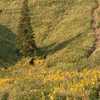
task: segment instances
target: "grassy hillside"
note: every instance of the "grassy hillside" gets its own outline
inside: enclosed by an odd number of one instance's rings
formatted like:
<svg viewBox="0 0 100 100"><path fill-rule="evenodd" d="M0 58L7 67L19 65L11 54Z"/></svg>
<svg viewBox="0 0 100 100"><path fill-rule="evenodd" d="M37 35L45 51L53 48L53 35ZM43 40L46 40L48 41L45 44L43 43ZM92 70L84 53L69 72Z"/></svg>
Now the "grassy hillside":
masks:
<svg viewBox="0 0 100 100"><path fill-rule="evenodd" d="M45 51L45 52L48 56L46 60L49 66L59 66L57 65L73 67L80 66L84 67L84 66L88 65L88 62L87 62L89 54L88 54L90 49L94 46L95 38L92 33L93 33L93 31L91 27L92 17L92 10L96 5L96 4L95 0L50 0L51 1L45 0L40 0L36 1L30 0L29 2L31 21L33 29L33 30L36 36L36 41L38 46L44 48L48 46L48 50ZM6 25L6 27L10 28L13 32L17 34L17 28L19 20L21 7L21 1L16 1L10 0L5 3L5 2L6 1L2 0L0 2L2 13L1 11L0 18L0 24L2 25ZM54 44L53 46L49 46L52 44Z"/></svg>
<svg viewBox="0 0 100 100"><path fill-rule="evenodd" d="M25 62L25 59L19 63L14 67L13 68L9 68L6 70L2 69L0 72L0 99L3 100L67 100L99 100L100 98L100 94L99 96L100 90L100 73L99 68L95 68L87 69L87 68L79 72L76 70L72 70L68 71L68 70L62 67L60 68L49 68L49 69L43 66L39 66L39 64L33 67L26 64L24 62ZM22 66L23 63L25 64Z"/></svg>
<svg viewBox="0 0 100 100"><path fill-rule="evenodd" d="M39 1L35 3L35 5L31 11L32 11L33 15L32 21L33 29L36 34L36 40L39 46L43 46L44 47L54 43L56 44L48 51L46 52L48 53L47 62L51 65L55 65L67 66L67 65L71 67L80 66L82 65L85 66L87 65L87 59L88 53L90 49L94 44L95 39L92 34L93 32L91 28L91 23L92 19L91 14L93 7L95 7L95 1L93 0L92 1L88 0L66 0L54 0L49 1L45 0L39 0Z"/></svg>
<svg viewBox="0 0 100 100"><path fill-rule="evenodd" d="M40 55L47 55L46 59L40 58L37 57L34 62L34 65L30 65L29 62L31 58L30 57L19 59L17 59L16 50L16 36L18 28L19 21L21 14L22 0L0 0L0 68L0 100L99 100L100 98L100 67L99 69L100 63L100 49L97 49L94 53L95 43L96 41L95 32L92 26L93 22L93 11L96 7L98 2L99 5L100 0L29 0L29 7L30 11L31 23L33 30L35 34L35 40L37 45L40 49ZM98 11L97 15L100 16Z"/></svg>
<svg viewBox="0 0 100 100"><path fill-rule="evenodd" d="M15 40L16 36L15 38L16 35L9 29L4 25L0 25L0 66L11 66L9 65L14 64L17 59L16 56L16 44Z"/></svg>

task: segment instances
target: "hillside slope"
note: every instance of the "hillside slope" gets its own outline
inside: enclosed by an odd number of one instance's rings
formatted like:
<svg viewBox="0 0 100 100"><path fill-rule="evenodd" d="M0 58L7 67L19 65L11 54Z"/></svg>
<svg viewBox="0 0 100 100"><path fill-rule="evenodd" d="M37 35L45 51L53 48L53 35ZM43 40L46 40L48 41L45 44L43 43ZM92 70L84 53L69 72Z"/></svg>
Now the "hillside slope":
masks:
<svg viewBox="0 0 100 100"><path fill-rule="evenodd" d="M29 7L30 11L31 23L33 30L35 34L35 40L37 45L42 52L39 52L41 56L45 55L47 56L45 59L41 57L37 57L34 61L34 65L30 65L29 62L31 58L29 57L24 58L20 59L17 59L16 50L16 36L18 28L19 21L21 14L22 0L0 0L0 100L100 100L100 49L96 47L97 38L95 30L93 26L96 23L95 29L100 27L99 18L96 19L94 18L95 13L99 17L99 11L97 11L98 7L100 4L100 0L29 0Z"/></svg>
<svg viewBox="0 0 100 100"><path fill-rule="evenodd" d="M62 65L60 66L76 67L81 66L83 67L88 65L88 59L92 52L92 48L94 47L95 41L95 37L93 34L94 32L92 28L92 11L93 9L96 5L96 1L94 0L49 0L51 1L45 0L40 0L36 1L30 0L29 3L30 12L31 22L36 38L36 42L39 47L44 48L49 47L45 51L47 58L46 60L49 66L57 66ZM17 28L19 20L21 14L20 13L22 2L20 1L14 0L8 0L5 4L5 2L6 1L2 0L0 2L1 7L0 8L2 11L0 14L0 24L3 25L4 25L10 29L16 34L17 34ZM50 45L53 44L52 46Z"/></svg>

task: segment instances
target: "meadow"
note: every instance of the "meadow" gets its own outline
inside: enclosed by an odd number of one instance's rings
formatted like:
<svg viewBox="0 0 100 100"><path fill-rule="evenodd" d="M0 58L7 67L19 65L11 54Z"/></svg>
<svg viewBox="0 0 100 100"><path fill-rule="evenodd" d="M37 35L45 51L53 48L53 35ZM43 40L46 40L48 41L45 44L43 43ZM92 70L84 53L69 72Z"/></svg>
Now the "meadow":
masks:
<svg viewBox="0 0 100 100"><path fill-rule="evenodd" d="M31 24L33 31L35 35L35 40L37 45L40 49L39 53L40 57L36 57L34 66L29 64L30 57L23 57L18 59L16 55L16 38L17 30L21 13L22 0L0 0L0 100L99 100L100 98L100 49L95 46L97 39L95 35L95 30L93 27L93 20L94 11L99 4L100 6L100 0L29 0L28 4L30 12ZM96 28L100 28L100 19L97 19ZM98 18L100 17L100 12L97 12ZM41 56L46 55L45 59Z"/></svg>

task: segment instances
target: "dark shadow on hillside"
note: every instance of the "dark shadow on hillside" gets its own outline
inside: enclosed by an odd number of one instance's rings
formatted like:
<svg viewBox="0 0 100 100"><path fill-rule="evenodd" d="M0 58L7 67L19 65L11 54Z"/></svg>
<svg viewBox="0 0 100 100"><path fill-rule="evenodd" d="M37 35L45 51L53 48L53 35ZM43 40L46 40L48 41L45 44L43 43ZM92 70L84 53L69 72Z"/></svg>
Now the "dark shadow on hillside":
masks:
<svg viewBox="0 0 100 100"><path fill-rule="evenodd" d="M42 48L40 49L44 52L41 53L44 55L45 58L47 55L51 55L60 50L61 50L67 46L68 44L77 39L82 35L84 34L81 33L72 38L68 40L62 42L58 44L56 43L54 43L48 46Z"/></svg>
<svg viewBox="0 0 100 100"><path fill-rule="evenodd" d="M4 67L7 66L5 67L10 66L15 64L17 60L16 53L16 40L15 42L16 38L15 32L14 34L10 29L3 25L0 25L0 66Z"/></svg>

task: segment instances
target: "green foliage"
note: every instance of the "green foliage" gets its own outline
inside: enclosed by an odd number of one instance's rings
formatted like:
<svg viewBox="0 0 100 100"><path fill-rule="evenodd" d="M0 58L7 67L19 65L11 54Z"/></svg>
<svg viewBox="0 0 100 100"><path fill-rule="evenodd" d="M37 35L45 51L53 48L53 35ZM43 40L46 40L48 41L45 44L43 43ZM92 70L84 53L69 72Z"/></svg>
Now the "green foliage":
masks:
<svg viewBox="0 0 100 100"><path fill-rule="evenodd" d="M100 98L100 84L97 86L92 88L90 92L90 97L89 95L90 99L91 100L99 100Z"/></svg>
<svg viewBox="0 0 100 100"><path fill-rule="evenodd" d="M25 80L21 79L23 80L18 80L17 82L17 79L13 87L12 88L11 92L10 93L9 98L13 100L41 100L42 96L41 91L42 86L41 88L42 84L41 81L37 81L30 79L32 80L25 79L27 80ZM41 84L38 84L39 83Z"/></svg>
<svg viewBox="0 0 100 100"><path fill-rule="evenodd" d="M34 39L32 28L30 21L30 18L28 6L28 0L24 0L22 8L20 20L18 30L17 38L17 42L18 48L23 55L25 56L29 56L33 54L34 54L34 52L36 49L36 45Z"/></svg>
<svg viewBox="0 0 100 100"><path fill-rule="evenodd" d="M15 42L16 36L14 32L12 32L10 28L7 28L7 26L3 25L0 24L0 66L7 66L11 65L15 63L17 59L16 56L16 40Z"/></svg>
<svg viewBox="0 0 100 100"><path fill-rule="evenodd" d="M0 100L8 100L9 95L10 94L6 93L2 96L2 99Z"/></svg>
<svg viewBox="0 0 100 100"><path fill-rule="evenodd" d="M0 9L4 9L0 16L0 24L3 24L10 28L13 32L17 33L17 46L20 50L21 53L25 56L30 56L30 55L34 56L37 43L37 45L41 48L37 50L38 56L45 54L47 55L47 58L42 60L37 58L33 61L37 64L35 65L29 65L30 57L24 58L19 61L15 66L10 67L7 69L0 69L0 99L3 100L51 100L52 98L56 100L67 100L65 99L71 100L75 99L78 100L82 100L84 94L87 98L89 94L91 100L95 100L99 98L97 95L100 87L96 87L99 83L100 79L98 80L99 75L99 71L94 69L85 70L81 71L85 67L89 67L86 65L99 66L100 64L100 49L91 55L88 60L88 55L89 51L94 45L95 41L95 37L92 35L93 31L91 27L91 23L92 19L91 12L95 5L95 0L34 0L34 6L33 4L33 0L25 0L22 2L19 0L0 0ZM14 56L12 52L15 52L15 40L13 37L13 35L5 36L4 31L0 30L3 39L8 38L12 43L8 46L5 41L1 41L0 38L0 43L6 44L8 51L12 50L10 55ZM3 55L6 49L2 46L0 49ZM5 65L7 61L3 61L1 58L0 63L3 62ZM36 35L36 40L36 45L35 43L34 39L34 35ZM8 57L4 56L5 59L10 60ZM76 68L79 70L77 71L71 69ZM6 52L6 56L10 52ZM39 65L42 61L43 65ZM13 13L17 11L19 13ZM16 32L16 28L19 30ZM95 87L92 90L91 87ZM8 8L13 9L9 10ZM19 8L22 7L22 9ZM31 53L30 51L31 48Z"/></svg>

